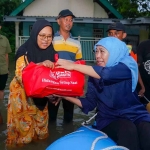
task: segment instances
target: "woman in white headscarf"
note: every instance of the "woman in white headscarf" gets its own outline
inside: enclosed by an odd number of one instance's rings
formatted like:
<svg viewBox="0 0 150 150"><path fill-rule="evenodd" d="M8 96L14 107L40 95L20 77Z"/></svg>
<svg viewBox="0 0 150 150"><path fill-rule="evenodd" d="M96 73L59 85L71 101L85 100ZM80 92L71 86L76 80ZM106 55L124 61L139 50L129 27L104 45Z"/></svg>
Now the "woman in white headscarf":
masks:
<svg viewBox="0 0 150 150"><path fill-rule="evenodd" d="M103 131L119 145L124 146L132 150L150 150L150 145L147 141L150 137L150 115L145 108L140 102L137 93L135 89L136 87L138 76L138 69L137 64L129 54L128 49L125 43L113 37L104 38L97 43L94 48L97 65L91 66L76 64L61 59L57 62L58 68L64 68L70 70L75 70L90 76L88 82L88 87L87 92L85 98L62 97L65 99L78 105L82 110L86 114L96 108L98 109L98 113L96 119L97 129Z"/></svg>

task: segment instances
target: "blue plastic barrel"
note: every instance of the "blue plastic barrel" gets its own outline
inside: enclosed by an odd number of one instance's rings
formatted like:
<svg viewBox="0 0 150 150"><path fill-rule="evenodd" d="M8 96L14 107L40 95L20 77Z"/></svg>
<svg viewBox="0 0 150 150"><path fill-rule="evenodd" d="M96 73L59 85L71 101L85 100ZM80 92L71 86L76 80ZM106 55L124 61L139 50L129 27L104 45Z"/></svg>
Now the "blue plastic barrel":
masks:
<svg viewBox="0 0 150 150"><path fill-rule="evenodd" d="M88 126L85 126L81 127L77 130L76 131L69 134L68 134L52 143L46 150L129 150L126 148L121 146L117 146L115 142L109 138L106 134L98 130L92 128Z"/></svg>

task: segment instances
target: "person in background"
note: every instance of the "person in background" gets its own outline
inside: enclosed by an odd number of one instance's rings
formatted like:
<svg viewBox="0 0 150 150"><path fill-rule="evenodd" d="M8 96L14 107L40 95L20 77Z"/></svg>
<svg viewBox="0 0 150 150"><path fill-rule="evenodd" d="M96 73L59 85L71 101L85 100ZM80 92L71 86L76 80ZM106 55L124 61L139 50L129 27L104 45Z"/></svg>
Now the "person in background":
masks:
<svg viewBox="0 0 150 150"><path fill-rule="evenodd" d="M73 18L75 18L74 14L68 9L67 9L60 11L57 18L57 22L59 26L59 31L56 32L53 41L54 48L58 53L60 58L72 61L76 61L82 59L81 45L79 41L74 39L71 34L70 31L72 29L73 23ZM71 122L73 119L74 108L74 104L68 101L62 100L63 107L64 111L64 121L67 122ZM56 107L54 104L50 103L49 104L49 119L50 121L54 121L56 120L59 106L59 103Z"/></svg>
<svg viewBox="0 0 150 150"><path fill-rule="evenodd" d="M96 107L98 111L96 118L97 129L102 131L106 133L111 139L115 141L118 145L126 147L130 150L150 150L150 143L146 141L150 138L150 115L144 106L140 101L136 91L136 87L138 79L138 65L130 55L127 47L125 43L118 39L113 37L107 37L100 40L94 47L96 60L97 65L93 66L83 65L79 64L75 64L67 60L59 59L56 64L58 68L64 68L68 70L75 70L90 76L88 80L88 87L87 92L84 98L79 98L64 96L59 96L79 106L83 112L87 114L88 112L94 110ZM55 103L56 106L59 101Z"/></svg>
<svg viewBox="0 0 150 150"><path fill-rule="evenodd" d="M33 62L37 64L38 65L42 65L51 68L55 67L54 66L55 56L56 52L53 47L52 42L54 35L53 29L50 23L46 20L39 20L34 23L29 39L28 39L18 50L16 54L16 65L15 76L11 82L10 85L10 92L8 101L7 120L7 137L6 144L8 145L25 144L29 143L33 140L38 139L44 139L49 136L48 135L48 109L47 104L48 100L46 97L42 98L31 98L27 97L25 91L23 87L22 78L22 72L24 68L29 64L27 63Z"/></svg>
<svg viewBox="0 0 150 150"><path fill-rule="evenodd" d="M113 23L108 26L108 30L107 30L109 38L111 36L112 36L117 38L121 40L122 41L126 38L127 34L125 30L125 26L121 23L119 22L115 22L117 23ZM140 96L144 96L143 95L145 91L145 87L142 80L140 73L138 71L138 81L140 88L138 87L139 88L138 92ZM137 63L137 54L133 52L135 51L132 50L132 45L127 45L127 46L129 50L130 56L132 56Z"/></svg>
<svg viewBox="0 0 150 150"><path fill-rule="evenodd" d="M12 52L11 51L11 48L9 42L9 41L5 36L0 34L0 100L2 104L2 100L4 99L4 91L8 77L9 69L9 58L8 53ZM3 122L2 116L1 113L0 111L0 123L1 125ZM0 21L0 31L2 27L2 24ZM1 107L2 107L1 105L0 103L0 107ZM1 112L1 108L0 108L0 110Z"/></svg>
<svg viewBox="0 0 150 150"><path fill-rule="evenodd" d="M150 103L146 100L144 99L147 98L150 102L150 40L146 40L142 42L141 42L138 47L137 50L138 62L137 60L139 67L139 69L141 76L142 79L145 87L145 90L144 97L141 98L141 100L144 104L148 104L146 106L148 111L150 112Z"/></svg>

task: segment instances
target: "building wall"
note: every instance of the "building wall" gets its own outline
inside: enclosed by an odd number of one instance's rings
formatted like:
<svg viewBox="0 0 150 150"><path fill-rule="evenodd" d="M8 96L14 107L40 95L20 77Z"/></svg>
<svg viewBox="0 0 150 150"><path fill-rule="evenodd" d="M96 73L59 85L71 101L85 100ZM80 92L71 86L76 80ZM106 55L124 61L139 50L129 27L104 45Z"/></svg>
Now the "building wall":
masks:
<svg viewBox="0 0 150 150"><path fill-rule="evenodd" d="M108 15L103 8L99 6L99 4L95 2L94 5L94 17L99 18L108 18Z"/></svg>
<svg viewBox="0 0 150 150"><path fill-rule="evenodd" d="M23 25L23 36L29 36L30 35L30 31L32 28L33 22L24 22Z"/></svg>
<svg viewBox="0 0 150 150"><path fill-rule="evenodd" d="M107 26L102 24L96 24L98 25L94 24L78 23L74 23L73 28L71 30L72 35L75 37L81 36L82 37L91 37L95 36L93 35L93 31L94 27L96 29L102 29L104 34L103 33L103 37L107 36L106 33ZM24 22L23 25L23 36L28 36L30 35L30 31L32 28L33 22ZM57 23L51 23L53 27L55 33L56 32L59 30L59 27Z"/></svg>
<svg viewBox="0 0 150 150"><path fill-rule="evenodd" d="M85 37L91 37L95 36L93 34L93 30L96 29L102 29L103 31L102 37L106 37L107 36L107 32L106 32L108 25L106 24L101 24L79 23L74 23L73 27L71 31L72 35L76 37L78 36ZM140 33L140 27L138 26L126 26L126 31L127 35L139 35ZM29 36L31 28L33 24L33 22L24 22L23 25L23 36ZM57 23L55 22L56 23L51 23L53 27L54 31L55 32L59 30L59 27ZM141 28L143 29L142 31L145 29ZM147 31L147 33L146 36L148 33Z"/></svg>
<svg viewBox="0 0 150 150"><path fill-rule="evenodd" d="M80 23L79 25L79 23L75 23L71 31L73 36L78 37L76 36L87 37L93 37L93 24Z"/></svg>
<svg viewBox="0 0 150 150"><path fill-rule="evenodd" d="M94 30L101 31L101 35L100 37L98 36L99 39L108 36L106 31L108 28L108 24L102 24L78 23L74 23L73 27L71 31L73 37L78 37L78 36L82 37L81 39L81 43L83 56L85 60L94 60L94 56L92 52L94 44L97 42L98 39L96 38L94 38ZM146 26L140 27L142 26L136 25L132 26L126 26L126 31L127 35L126 39L123 40L128 44L132 45L132 49L136 52L137 47L140 41L144 40L142 39L147 39L146 36L147 36L149 32L145 30L147 29ZM30 35L30 31L31 27L33 24L33 22L24 22L23 25L23 36L28 36ZM54 31L55 32L59 30L59 27L57 23L55 22L56 23L52 23L52 24ZM96 41L90 42L88 42L92 40L96 40ZM86 41L83 41L84 40Z"/></svg>
<svg viewBox="0 0 150 150"><path fill-rule="evenodd" d="M140 34L139 42L141 42L145 40L149 39L149 34L150 32L149 25L144 25L146 26L142 25L140 27L139 36Z"/></svg>
<svg viewBox="0 0 150 150"><path fill-rule="evenodd" d="M88 40L87 37L91 39L91 37L95 37L94 31L95 30L99 30L99 28L102 32L101 31L101 36L96 36L96 37L101 38L106 37L108 36L106 31L108 27L108 24L102 24L78 23L74 23L73 27L71 31L73 37L77 37L79 36L83 38L84 37L86 37L86 40ZM134 50L136 51L136 49L139 43L140 42L146 39L148 39L148 36L149 34L147 26L141 26L137 25L131 26L132 25L128 26L126 24L126 30L127 36L125 40L124 40L127 44L131 44L132 45ZM23 36L28 36L30 35L30 31L33 24L33 22L24 22L23 25ZM55 32L59 30L59 27L57 23L55 22L56 23L51 23L53 27L54 31Z"/></svg>
<svg viewBox="0 0 150 150"><path fill-rule="evenodd" d="M82 23L84 24L74 23L73 27L71 31L71 32L74 37L80 36L85 37L93 37L93 24L88 24ZM28 36L30 35L30 31L32 28L34 22L24 22L23 25L23 36ZM55 33L56 32L59 30L59 27L57 23L51 23Z"/></svg>
<svg viewBox="0 0 150 150"><path fill-rule="evenodd" d="M65 9L69 9L76 15L74 16L81 17L93 17L104 18L108 18L108 16L104 9L98 4L94 2L92 1L94 0L34 0L24 11L23 16L58 16L58 14L61 10Z"/></svg>

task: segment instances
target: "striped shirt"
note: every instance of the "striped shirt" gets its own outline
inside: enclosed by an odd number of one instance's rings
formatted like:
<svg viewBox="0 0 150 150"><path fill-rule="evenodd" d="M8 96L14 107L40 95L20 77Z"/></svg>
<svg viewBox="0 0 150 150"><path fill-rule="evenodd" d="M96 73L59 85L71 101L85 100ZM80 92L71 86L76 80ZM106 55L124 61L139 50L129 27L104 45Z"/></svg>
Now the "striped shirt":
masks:
<svg viewBox="0 0 150 150"><path fill-rule="evenodd" d="M54 37L53 42L54 49L58 52L59 56L59 58L69 60L74 61L82 59L82 56L81 45L79 41L74 39L73 38L70 33L70 37L69 38L65 40L62 35L59 34L59 32L56 32Z"/></svg>

